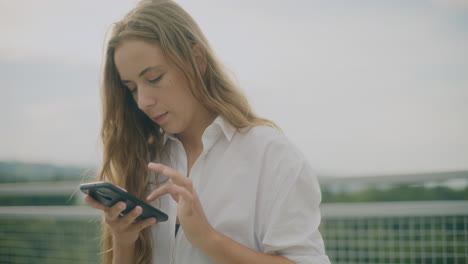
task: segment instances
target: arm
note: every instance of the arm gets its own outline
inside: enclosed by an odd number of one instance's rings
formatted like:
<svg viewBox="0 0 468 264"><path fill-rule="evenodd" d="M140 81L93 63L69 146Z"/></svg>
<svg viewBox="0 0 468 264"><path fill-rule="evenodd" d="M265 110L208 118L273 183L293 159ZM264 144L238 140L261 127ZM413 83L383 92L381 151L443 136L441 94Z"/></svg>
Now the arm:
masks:
<svg viewBox="0 0 468 264"><path fill-rule="evenodd" d="M216 263L254 263L283 264L294 263L284 257L258 252L240 244L214 229L207 220L197 195L193 188L191 180L169 167L159 164L149 163L149 169L157 173L161 173L173 181L158 188L149 195L147 200L152 201L165 194L170 194L178 204L178 217L187 238L192 245L202 250L209 258Z"/></svg>
<svg viewBox="0 0 468 264"><path fill-rule="evenodd" d="M126 206L125 202L119 202L111 207L108 207L91 198L90 196L85 196L84 201L96 209L103 211L104 213L106 223L112 232L113 257L112 264L124 264L135 263L135 244L140 232L145 228L157 222L155 218L149 218L141 221L135 222L137 218L143 211L141 207L137 206L130 212L123 216L120 216L120 213L125 210Z"/></svg>
<svg viewBox="0 0 468 264"><path fill-rule="evenodd" d="M135 257L134 259L135 253L135 245L134 243L126 245L124 244L119 244L114 237L113 242L114 247L113 254L113 258L112 263L115 264L122 264L135 263Z"/></svg>
<svg viewBox="0 0 468 264"><path fill-rule="evenodd" d="M214 231L206 243L201 246L200 249L205 252L214 263L232 264L243 263L252 263L254 260L256 264L291 264L295 263L285 257L266 254L251 249L233 240L221 233Z"/></svg>

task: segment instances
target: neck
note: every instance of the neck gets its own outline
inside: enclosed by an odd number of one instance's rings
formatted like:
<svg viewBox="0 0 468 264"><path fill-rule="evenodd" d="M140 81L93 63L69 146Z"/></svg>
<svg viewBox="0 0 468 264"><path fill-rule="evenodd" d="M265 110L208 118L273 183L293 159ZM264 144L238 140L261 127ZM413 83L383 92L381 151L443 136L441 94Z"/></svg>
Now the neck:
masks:
<svg viewBox="0 0 468 264"><path fill-rule="evenodd" d="M193 120L192 125L190 129L183 132L177 134L177 137L182 143L186 152L188 153L193 151L197 152L197 150L202 150L203 146L202 141L202 137L205 130L214 120L216 117L216 115L205 110Z"/></svg>

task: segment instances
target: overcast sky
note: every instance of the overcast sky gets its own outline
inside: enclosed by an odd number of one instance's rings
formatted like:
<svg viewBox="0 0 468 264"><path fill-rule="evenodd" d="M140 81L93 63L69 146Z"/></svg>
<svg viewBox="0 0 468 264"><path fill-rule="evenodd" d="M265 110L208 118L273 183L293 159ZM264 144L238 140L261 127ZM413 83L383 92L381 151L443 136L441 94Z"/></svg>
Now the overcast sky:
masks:
<svg viewBox="0 0 468 264"><path fill-rule="evenodd" d="M302 150L318 173L324 175L374 175L468 169L468 6L467 1L446 0L432 1L285 1L259 0L253 1L185 0L178 2L196 19L218 55L247 95L257 113L278 123L292 142ZM0 160L14 160L90 166L99 164L101 154L99 142L100 113L98 84L105 36L111 24L123 16L137 1L111 0L83 1L44 0L0 0L0 80L2 92L0 99Z"/></svg>

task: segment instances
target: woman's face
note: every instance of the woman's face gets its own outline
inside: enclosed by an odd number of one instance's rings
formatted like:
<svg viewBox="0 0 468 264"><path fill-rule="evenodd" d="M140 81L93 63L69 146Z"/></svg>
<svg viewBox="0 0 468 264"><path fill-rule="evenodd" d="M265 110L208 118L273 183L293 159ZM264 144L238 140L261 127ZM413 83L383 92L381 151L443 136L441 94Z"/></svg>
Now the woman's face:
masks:
<svg viewBox="0 0 468 264"><path fill-rule="evenodd" d="M189 89L188 84L181 71L167 61L159 45L136 39L131 39L123 41L116 49L114 60L121 79L124 85L131 91L138 106L147 116L157 123L167 132L173 134L178 134L188 130L198 121L197 118L204 110L202 106L193 96Z"/></svg>

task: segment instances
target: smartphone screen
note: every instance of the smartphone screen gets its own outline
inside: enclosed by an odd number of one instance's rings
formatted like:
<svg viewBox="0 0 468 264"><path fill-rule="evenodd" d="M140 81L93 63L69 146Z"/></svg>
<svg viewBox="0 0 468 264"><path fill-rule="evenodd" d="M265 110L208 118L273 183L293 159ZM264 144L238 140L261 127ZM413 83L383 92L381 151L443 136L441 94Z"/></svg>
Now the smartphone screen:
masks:
<svg viewBox="0 0 468 264"><path fill-rule="evenodd" d="M90 196L97 201L109 207L112 206L118 202L122 201L126 203L126 208L121 214L125 214L133 210L136 206L140 206L143 210L142 214L136 220L141 220L153 217L157 218L157 222L162 222L167 221L168 217L165 213L155 208L147 203L142 201L134 196L123 190L115 186L108 182L91 182L91 183L80 184L80 190L84 193Z"/></svg>

